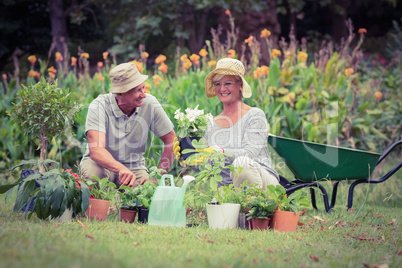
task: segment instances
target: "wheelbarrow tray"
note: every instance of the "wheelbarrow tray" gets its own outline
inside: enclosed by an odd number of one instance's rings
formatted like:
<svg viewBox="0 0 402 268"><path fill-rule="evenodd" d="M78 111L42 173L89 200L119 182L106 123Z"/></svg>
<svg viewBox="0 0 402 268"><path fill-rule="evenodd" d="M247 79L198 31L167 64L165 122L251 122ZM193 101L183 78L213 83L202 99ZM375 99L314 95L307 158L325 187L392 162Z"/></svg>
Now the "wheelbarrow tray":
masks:
<svg viewBox="0 0 402 268"><path fill-rule="evenodd" d="M381 155L377 153L368 152L360 150L321 144L288 138L273 136L268 136L268 142L278 154L285 160L286 164L298 180L308 182L330 180L340 181L341 180L349 180L366 179L370 177Z"/></svg>

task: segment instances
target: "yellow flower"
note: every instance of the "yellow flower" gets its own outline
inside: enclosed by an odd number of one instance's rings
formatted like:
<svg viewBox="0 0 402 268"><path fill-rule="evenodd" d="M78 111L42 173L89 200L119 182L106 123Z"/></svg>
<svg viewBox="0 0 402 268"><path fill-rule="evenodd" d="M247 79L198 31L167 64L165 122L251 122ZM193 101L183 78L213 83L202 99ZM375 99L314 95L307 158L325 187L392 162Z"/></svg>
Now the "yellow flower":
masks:
<svg viewBox="0 0 402 268"><path fill-rule="evenodd" d="M265 29L263 31L262 29L260 36L261 38L268 37L272 34L271 33L269 30Z"/></svg>
<svg viewBox="0 0 402 268"><path fill-rule="evenodd" d="M253 38L255 37L252 36L248 36L250 37L246 39L243 41L251 47L253 44Z"/></svg>
<svg viewBox="0 0 402 268"><path fill-rule="evenodd" d="M71 66L75 66L77 61L77 58L73 57L71 57Z"/></svg>
<svg viewBox="0 0 402 268"><path fill-rule="evenodd" d="M205 49L201 49L199 53L200 56L205 57L209 54L208 53Z"/></svg>
<svg viewBox="0 0 402 268"><path fill-rule="evenodd" d="M181 56L180 59L183 63L184 62L188 59L188 55L186 54L185 54Z"/></svg>
<svg viewBox="0 0 402 268"><path fill-rule="evenodd" d="M166 60L166 56L165 56L161 54L162 55L160 55L155 59L155 63L157 64L161 64L162 63Z"/></svg>
<svg viewBox="0 0 402 268"><path fill-rule="evenodd" d="M168 69L168 66L164 63L162 62L160 66L157 68L164 74L166 74Z"/></svg>
<svg viewBox="0 0 402 268"><path fill-rule="evenodd" d="M303 61L303 62L307 62L306 61L308 57L308 54L302 51L299 51L298 54L297 58Z"/></svg>
<svg viewBox="0 0 402 268"><path fill-rule="evenodd" d="M35 55L32 55L28 57L28 61L30 61L33 66L34 64L35 63L37 59Z"/></svg>
<svg viewBox="0 0 402 268"><path fill-rule="evenodd" d="M143 53L142 51L141 58L145 60L146 59L150 56L149 55L148 53L144 51Z"/></svg>
<svg viewBox="0 0 402 268"><path fill-rule="evenodd" d="M189 59L185 59L187 60L183 63L183 66L185 69L189 69L192 65L191 61Z"/></svg>
<svg viewBox="0 0 402 268"><path fill-rule="evenodd" d="M273 49L271 55L272 58L274 58L278 56L281 56L282 55L281 51L277 49Z"/></svg>
<svg viewBox="0 0 402 268"><path fill-rule="evenodd" d="M268 75L269 67L265 65L261 66L261 71L262 71L264 75Z"/></svg>
<svg viewBox="0 0 402 268"><path fill-rule="evenodd" d="M229 51L228 49L228 57L230 58L234 58L236 53L234 49L230 49Z"/></svg>
<svg viewBox="0 0 402 268"><path fill-rule="evenodd" d="M211 60L213 61L208 61L207 65L208 63L208 67L209 66L213 67L216 66L216 61L215 61Z"/></svg>
<svg viewBox="0 0 402 268"><path fill-rule="evenodd" d="M190 56L190 60L195 64L198 65L199 63L200 56L195 54L193 54Z"/></svg>
<svg viewBox="0 0 402 268"><path fill-rule="evenodd" d="M61 53L60 52L56 52L55 54L55 58L56 62L58 62L63 61L63 57Z"/></svg>
<svg viewBox="0 0 402 268"><path fill-rule="evenodd" d="M103 59L106 60L109 54L109 52L103 52Z"/></svg>
<svg viewBox="0 0 402 268"><path fill-rule="evenodd" d="M354 73L354 72L353 68L347 68L345 71L345 73L346 77L347 77Z"/></svg>
<svg viewBox="0 0 402 268"><path fill-rule="evenodd" d="M89 54L87 53L83 53L79 56L82 58L84 58L84 57L88 59L89 58Z"/></svg>

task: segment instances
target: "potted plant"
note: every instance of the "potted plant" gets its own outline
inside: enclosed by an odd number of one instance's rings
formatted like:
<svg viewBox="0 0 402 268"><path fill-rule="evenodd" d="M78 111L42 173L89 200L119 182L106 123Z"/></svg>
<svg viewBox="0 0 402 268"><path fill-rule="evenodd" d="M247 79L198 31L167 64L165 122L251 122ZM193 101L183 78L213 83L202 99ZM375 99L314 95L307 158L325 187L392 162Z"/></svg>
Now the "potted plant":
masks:
<svg viewBox="0 0 402 268"><path fill-rule="evenodd" d="M102 220L106 219L110 206L111 201L112 201L116 194L116 185L107 178L100 179L95 176L91 178L97 182L89 180L87 185L91 186L91 197L89 201L89 206L86 211L86 215L92 220L94 219L98 220Z"/></svg>
<svg viewBox="0 0 402 268"><path fill-rule="evenodd" d="M90 195L90 190L85 181L81 180L77 174L71 172L71 170L61 170L58 162L48 159L44 161L31 160L27 161L23 161L18 165L14 166L12 169L26 165L41 166L45 168L45 172L39 173L33 173L25 178L19 178L16 182L6 185L0 185L0 193L4 193L11 190L16 186L18 186L17 194L14 208L16 212L20 212L25 207L33 207L32 211L25 209L25 217L30 218L34 212L41 220L48 219L67 220L71 219L73 213L76 215L84 211L88 208ZM34 186L39 184L39 188Z"/></svg>
<svg viewBox="0 0 402 268"><path fill-rule="evenodd" d="M251 220L251 226L250 224L251 229L266 230L269 224L270 219L278 205L275 200L271 198L269 192L261 188L248 188L246 196L247 196L247 202L246 206L248 210L247 217L248 220Z"/></svg>
<svg viewBox="0 0 402 268"><path fill-rule="evenodd" d="M310 202L307 196L300 190L296 191L288 197L286 191L284 187L280 185L274 186L270 185L266 187L270 193L271 197L278 206L274 213L270 222L270 228L279 231L283 231L294 232L296 229L298 221L300 214L299 212L304 208L309 206Z"/></svg>
<svg viewBox="0 0 402 268"><path fill-rule="evenodd" d="M177 135L179 139L181 150L181 159L184 160L190 155L195 152L182 153L186 149L193 149L192 142L194 139L198 141L204 136L207 129L208 122L212 120L213 116L209 113L204 115L204 110L198 110L198 104L194 109L188 108L184 111L186 113L180 112L181 108L175 111L175 115L174 117L177 121Z"/></svg>
<svg viewBox="0 0 402 268"><path fill-rule="evenodd" d="M120 196L121 200L120 213L120 220L126 222L133 223L135 219L137 211L137 203L138 199L137 196L132 188L128 186L121 186L119 190L123 190L123 192L118 192Z"/></svg>
<svg viewBox="0 0 402 268"><path fill-rule="evenodd" d="M204 164L199 166L199 171L195 176L197 180L193 189L189 191L186 200L192 199L192 204L196 206L205 206L207 213L208 223L211 228L218 228L222 229L231 228L237 228L240 209L240 201L233 186L234 185L218 187L219 183L223 180L221 175L222 169L226 168L233 172L238 173L242 172L240 167L237 171L232 165L225 165L225 152L202 150L206 147L202 139L198 142L194 141L195 150L189 149L185 150L184 153L189 152L196 153L188 157L186 161L192 162L195 159L203 159Z"/></svg>

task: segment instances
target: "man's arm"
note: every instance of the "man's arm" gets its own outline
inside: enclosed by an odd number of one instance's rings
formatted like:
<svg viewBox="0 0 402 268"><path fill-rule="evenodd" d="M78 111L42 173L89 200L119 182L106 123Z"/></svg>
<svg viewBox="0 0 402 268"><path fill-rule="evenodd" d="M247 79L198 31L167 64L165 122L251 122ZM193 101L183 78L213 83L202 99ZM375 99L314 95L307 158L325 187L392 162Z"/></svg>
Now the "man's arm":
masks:
<svg viewBox="0 0 402 268"><path fill-rule="evenodd" d="M167 171L169 171L170 168L175 158L173 150L173 142L176 135L173 129L172 131L165 135L160 137L164 144L164 150L163 150L160 162L159 169L163 169Z"/></svg>
<svg viewBox="0 0 402 268"><path fill-rule="evenodd" d="M119 179L122 185L133 186L136 179L135 175L126 167L122 164L114 159L114 157L105 149L106 145L106 134L102 132L94 130L89 130L87 133L88 141L88 145L90 153L90 158L94 161L99 165L106 169L119 174Z"/></svg>

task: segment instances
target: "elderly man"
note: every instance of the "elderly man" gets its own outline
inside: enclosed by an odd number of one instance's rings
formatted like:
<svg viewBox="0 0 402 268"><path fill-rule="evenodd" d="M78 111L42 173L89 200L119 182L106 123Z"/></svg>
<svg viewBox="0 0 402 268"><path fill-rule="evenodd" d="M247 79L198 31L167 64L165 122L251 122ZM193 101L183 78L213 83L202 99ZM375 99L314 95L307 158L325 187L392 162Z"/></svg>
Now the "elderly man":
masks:
<svg viewBox="0 0 402 268"><path fill-rule="evenodd" d="M160 104L154 96L145 93L145 82L148 76L140 73L134 63L123 63L112 69L109 75L112 85L110 93L99 95L89 106L86 121L86 135L88 139L87 149L80 163L80 173L85 179L90 179L94 176L101 178L107 177L118 186L123 185L134 187L149 178L144 157L149 129L164 142L164 146L159 167L168 171L174 159L173 146L173 140L176 136L173 130L174 126Z"/></svg>

